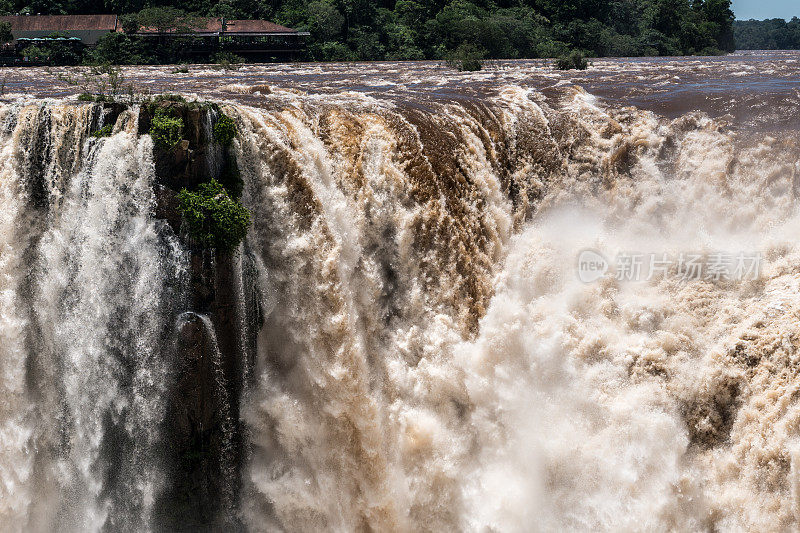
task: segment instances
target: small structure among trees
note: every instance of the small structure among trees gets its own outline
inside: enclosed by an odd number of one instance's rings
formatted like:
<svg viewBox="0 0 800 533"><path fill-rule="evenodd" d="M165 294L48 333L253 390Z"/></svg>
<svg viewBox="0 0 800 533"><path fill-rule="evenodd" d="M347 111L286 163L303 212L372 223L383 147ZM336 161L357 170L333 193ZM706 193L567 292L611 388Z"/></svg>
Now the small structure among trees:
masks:
<svg viewBox="0 0 800 533"><path fill-rule="evenodd" d="M200 17L175 12L172 17L164 17L163 8L148 8L139 13L136 19L139 28L129 34L140 38L155 39L164 45L175 39L182 39L189 47L188 53L200 57L208 57L218 54L235 55L254 62L263 62L280 59L298 59L303 50L303 37L310 33L302 32L264 20L229 20L223 17L216 18ZM134 22L128 19L125 24L130 30L134 26Z"/></svg>
<svg viewBox="0 0 800 533"><path fill-rule="evenodd" d="M46 38L52 34L58 33L66 37L73 37L78 38L87 46L94 45L103 35L117 30L117 15L42 15L38 16L0 16L0 22L8 23L14 39L27 38L25 39Z"/></svg>
<svg viewBox="0 0 800 533"><path fill-rule="evenodd" d="M286 60L300 58L304 45L303 38L308 34L264 20L228 20L223 17L198 17L173 7L151 7L131 15L90 15L6 16L0 17L0 34L7 30L0 38L5 42L0 59L5 64L29 63L46 64L74 64L86 60L90 62L133 63L173 63L191 61L205 62L216 56L233 57L256 62Z"/></svg>

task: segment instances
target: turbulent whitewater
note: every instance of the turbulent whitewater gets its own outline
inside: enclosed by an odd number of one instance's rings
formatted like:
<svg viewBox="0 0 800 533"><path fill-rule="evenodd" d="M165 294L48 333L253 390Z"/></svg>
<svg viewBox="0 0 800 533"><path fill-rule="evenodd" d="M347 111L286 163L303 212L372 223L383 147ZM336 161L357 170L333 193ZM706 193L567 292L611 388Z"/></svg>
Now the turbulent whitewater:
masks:
<svg viewBox="0 0 800 533"><path fill-rule="evenodd" d="M252 213L247 239L229 258L198 251L161 214L153 141L137 129L139 105L120 112L110 138L90 136L104 121L103 106L65 99L8 99L0 111L0 529L11 531L172 531L202 497L218 501L215 518L203 527L255 531L686 531L793 530L800 526L800 276L799 155L797 131L744 130L735 116L696 111L672 117L596 96L569 82L545 90L499 81L492 91L409 101L360 93L329 95L263 84L229 83L224 111L238 123L233 149L244 184L242 202ZM650 279L626 281L610 272L587 284L575 273L578 255L589 248L609 258L624 252L711 255L718 252L759 254L759 275L739 280L681 277L674 268ZM209 399L218 433L202 460L219 482L210 494L194 493L188 458L172 458L177 421L196 420L175 406L194 394ZM229 270L231 329L197 305L196 260ZM182 347L192 338L205 338L195 357L209 362L210 385L197 386L178 377ZM243 359L228 368L227 352Z"/></svg>

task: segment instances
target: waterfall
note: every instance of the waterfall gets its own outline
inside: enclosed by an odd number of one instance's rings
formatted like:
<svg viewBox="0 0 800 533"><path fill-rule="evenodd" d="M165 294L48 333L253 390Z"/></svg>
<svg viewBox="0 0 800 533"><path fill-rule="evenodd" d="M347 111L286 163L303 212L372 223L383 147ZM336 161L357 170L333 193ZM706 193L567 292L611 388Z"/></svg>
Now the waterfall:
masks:
<svg viewBox="0 0 800 533"><path fill-rule="evenodd" d="M21 531L25 524L31 497L30 486L33 464L30 441L34 428L30 415L32 407L25 392L26 384L25 374L27 350L25 344L25 332L28 322L22 311L23 304L20 300L19 293L24 280L21 274L24 270L25 234L29 219L24 208L26 196L14 168L14 152L11 142L5 142L1 154L2 168L0 182L0 281L0 388L0 447L3 451L0 460L0 516L10 531ZM10 110L5 108L3 120L8 122Z"/></svg>
<svg viewBox="0 0 800 533"><path fill-rule="evenodd" d="M223 408L221 415L222 446L219 455L219 468L222 478L222 490L218 497L222 500L221 507L227 512L233 512L233 487L235 471L232 454L233 425L229 411L230 403L227 393L227 386L222 365L222 358L213 324L208 316L202 315L200 317L206 334L210 342L211 361L215 383L221 397L220 403Z"/></svg>
<svg viewBox="0 0 800 533"><path fill-rule="evenodd" d="M248 243L276 294L259 337L255 382L244 410L251 444L242 506L252 531L487 531L659 529L677 530L779 528L795 523L796 408L793 399L798 383L790 369L798 354L792 330L800 306L796 260L797 215L791 192L793 169L800 152L793 143L734 135L699 112L670 122L648 112L604 107L584 91L567 92L559 106L548 105L534 92L508 86L488 102L430 103L430 110L354 98L338 105L286 94L281 111L239 107L239 165L245 174L245 202L254 214ZM608 276L593 284L581 283L574 269L580 251L589 248L610 258L622 252L683 253L758 252L767 260L763 277L738 283L709 279L681 281L673 267L668 276L629 284Z"/></svg>
<svg viewBox="0 0 800 533"><path fill-rule="evenodd" d="M0 106L0 529L11 531L172 531L177 530L320 531L743 530L796 528L799 454L797 392L800 237L794 179L800 149L791 139L741 134L699 112L669 120L646 111L605 105L584 91L563 86L556 99L511 84L484 98L456 97L411 104L351 94L329 97L273 88L261 107L241 104L206 106L167 102L186 111L185 142L171 152L154 145L146 130L148 106L115 107L66 101L12 102ZM244 181L241 201L252 217L246 239L234 250L203 248L181 226L177 191L234 168ZM740 281L710 276L687 278L685 265L667 267L661 275L628 279L611 271L632 254L709 259L721 254L759 254L760 274ZM222 112L236 120L238 134L230 147L213 143L213 122ZM580 255L587 252L604 270L590 280L582 278ZM90 135L102 124L115 124L111 137Z"/></svg>
<svg viewBox="0 0 800 533"><path fill-rule="evenodd" d="M4 228L4 278L12 280L3 311L3 335L9 337L3 359L17 375L3 382L4 386L29 387L27 398L32 405L15 407L15 416L2 417L4 424L21 423L19 453L26 452L22 461L3 452L3 465L10 461L22 470L11 478L28 484L14 489L10 503L27 494L30 499L8 506L22 531L27 513L31 521L26 528L68 531L99 531L101 527L147 529L152 503L164 479L156 452L162 416L166 369L162 346L179 276L186 267L180 246L151 215L154 206L152 148L149 138L139 138L132 129L136 116L120 118L129 125L111 138L86 140L87 122L92 116L84 109L27 107L5 110L17 114L15 128L4 140Z"/></svg>

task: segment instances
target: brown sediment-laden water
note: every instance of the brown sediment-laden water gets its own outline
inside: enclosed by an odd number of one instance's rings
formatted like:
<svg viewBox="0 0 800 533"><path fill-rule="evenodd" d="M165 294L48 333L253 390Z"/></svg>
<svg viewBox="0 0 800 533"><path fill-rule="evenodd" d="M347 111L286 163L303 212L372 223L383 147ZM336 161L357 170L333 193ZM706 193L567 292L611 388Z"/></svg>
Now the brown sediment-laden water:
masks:
<svg viewBox="0 0 800 533"><path fill-rule="evenodd" d="M134 103L122 111L76 100L81 88L52 69L7 70L0 112L0 529L11 531L172 531L187 523L193 530L302 531L688 531L793 530L800 527L800 222L799 209L800 53L769 52L720 57L598 60L585 72L557 72L544 61L498 62L477 73L456 73L437 63L248 65L232 72L191 65L189 74L173 74L171 67L128 67L122 72L137 91L170 92L213 102L238 125L231 152L243 182L241 202L251 212L247 238L232 254L199 251L164 211L167 200L157 149L141 126L144 107ZM205 107L195 127L200 144L216 111ZM220 152L208 149L202 156L207 169L219 169ZM108 138L89 135L107 120L114 125Z"/></svg>

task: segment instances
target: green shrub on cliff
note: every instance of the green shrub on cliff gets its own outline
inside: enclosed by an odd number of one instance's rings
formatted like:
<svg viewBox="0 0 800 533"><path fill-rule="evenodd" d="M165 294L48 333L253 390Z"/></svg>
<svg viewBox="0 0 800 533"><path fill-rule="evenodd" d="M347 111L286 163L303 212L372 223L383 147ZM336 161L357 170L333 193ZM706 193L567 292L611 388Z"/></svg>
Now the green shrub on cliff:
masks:
<svg viewBox="0 0 800 533"><path fill-rule="evenodd" d="M111 135L113 130L113 124L109 124L102 127L91 133L91 137L98 138L107 137Z"/></svg>
<svg viewBox="0 0 800 533"><path fill-rule="evenodd" d="M213 134L215 141L224 146L228 146L236 136L237 130L235 122L229 117L227 115L221 114L217 119L213 127Z"/></svg>
<svg viewBox="0 0 800 533"><path fill-rule="evenodd" d="M201 184L195 193L184 189L178 195L179 207L187 233L202 246L227 251L234 249L245 238L250 219L249 212L237 201L232 198L220 183L213 179L209 182Z"/></svg>
<svg viewBox="0 0 800 533"><path fill-rule="evenodd" d="M171 149L175 146L182 140L184 124L182 119L169 116L163 109L158 109L153 116L149 133L157 146L167 149Z"/></svg>

